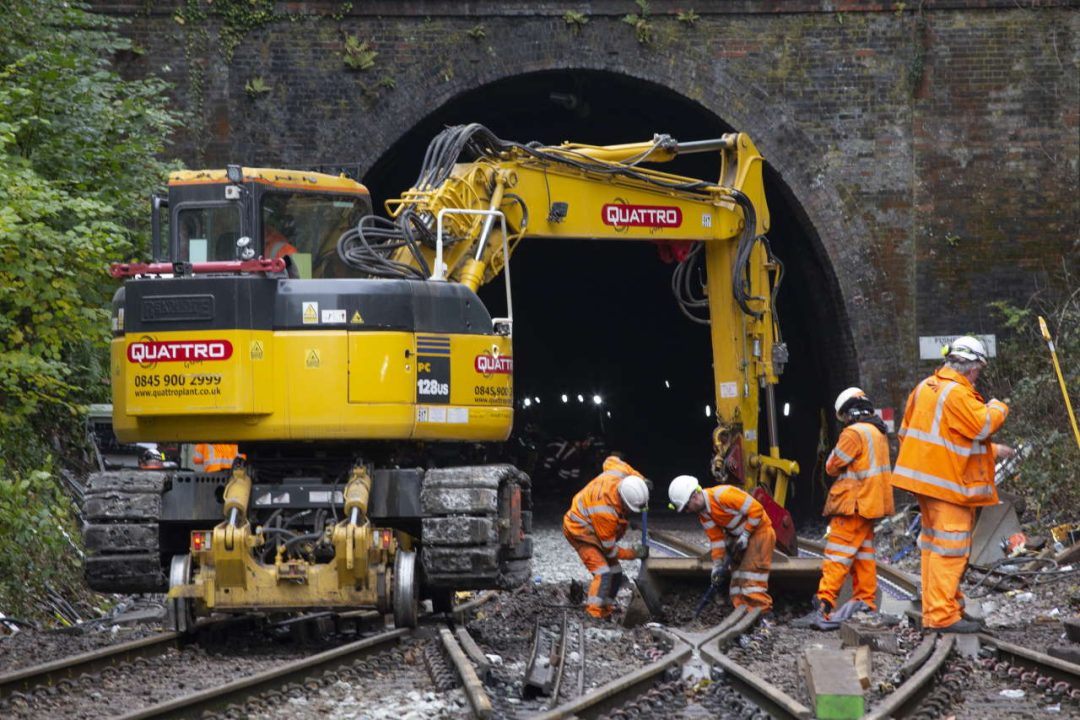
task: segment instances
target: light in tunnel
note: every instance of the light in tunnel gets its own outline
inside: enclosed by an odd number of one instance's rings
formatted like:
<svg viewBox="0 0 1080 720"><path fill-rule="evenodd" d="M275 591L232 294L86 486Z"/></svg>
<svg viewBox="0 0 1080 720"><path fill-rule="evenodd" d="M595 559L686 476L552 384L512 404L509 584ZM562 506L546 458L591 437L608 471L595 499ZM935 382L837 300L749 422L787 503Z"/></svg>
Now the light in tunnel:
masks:
<svg viewBox="0 0 1080 720"><path fill-rule="evenodd" d="M712 410L710 405L706 403L705 410L705 416L707 417L711 417Z"/></svg>
<svg viewBox="0 0 1080 720"><path fill-rule="evenodd" d="M787 417L788 416L790 415L790 403L786 402L785 401L783 408L783 416Z"/></svg>
<svg viewBox="0 0 1080 720"><path fill-rule="evenodd" d="M531 406L532 402L530 399L526 397L523 402L523 406L527 408Z"/></svg>
<svg viewBox="0 0 1080 720"><path fill-rule="evenodd" d="M596 394L592 395L592 400L595 405L601 405L603 401L600 395Z"/></svg>
<svg viewBox="0 0 1080 720"><path fill-rule="evenodd" d="M577 396L579 403L583 403L584 401L584 399L583 395L579 394Z"/></svg>
<svg viewBox="0 0 1080 720"><path fill-rule="evenodd" d="M568 397L566 394L562 394L561 397L561 399L563 403L567 403L568 401Z"/></svg>
<svg viewBox="0 0 1080 720"><path fill-rule="evenodd" d="M664 383L665 387L669 389L670 389L671 386L669 381L665 379Z"/></svg>
<svg viewBox="0 0 1080 720"><path fill-rule="evenodd" d="M537 404L541 404L541 399L537 396L538 397L534 397L534 402Z"/></svg>

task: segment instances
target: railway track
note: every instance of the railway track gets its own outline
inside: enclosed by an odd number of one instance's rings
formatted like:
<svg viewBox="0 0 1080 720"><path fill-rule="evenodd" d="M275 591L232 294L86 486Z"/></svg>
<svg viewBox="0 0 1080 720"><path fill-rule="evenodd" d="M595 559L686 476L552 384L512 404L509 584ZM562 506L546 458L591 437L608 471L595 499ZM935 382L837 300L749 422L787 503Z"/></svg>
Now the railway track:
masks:
<svg viewBox="0 0 1080 720"><path fill-rule="evenodd" d="M472 611L497 595L489 593L466 605L456 606L447 623L431 618L417 632L381 629L323 652L306 651L237 669L236 660L252 654L242 647L224 660L229 669L207 687L188 687L148 702L133 702L109 713L77 713L81 717L135 718L284 716L294 712L296 702L373 702L391 677L421 693L451 693L461 716L488 717L621 719L654 716L688 718L737 710L741 717L810 718L814 713L799 689L776 682L795 673L796 639L782 622L759 623L757 612L731 611L713 626L651 627L655 644L649 663L586 691L586 669L598 661L587 645L596 641L581 614L568 607L538 623L531 653L522 666L537 671L538 694L548 700L525 709L490 680L487 657L464 627ZM1080 667L990 636L914 635L916 643L891 678L891 686L869 705L867 718L924 718L947 716L977 682L1024 688L1033 702L1060 702L1063 716L1080 709ZM199 672L211 659L193 639L167 633L0 676L0 717L76 716L61 701L65 695L109 686L129 673L135 684L160 673L155 663ZM747 648L772 632L772 642L782 646L787 662L764 669L744 660ZM652 549L674 559L700 556L702 548L656 532ZM882 566L884 577L903 596L914 597L916 588L911 577ZM815 543L800 541L805 552L816 553ZM992 712L978 717L1010 717Z"/></svg>

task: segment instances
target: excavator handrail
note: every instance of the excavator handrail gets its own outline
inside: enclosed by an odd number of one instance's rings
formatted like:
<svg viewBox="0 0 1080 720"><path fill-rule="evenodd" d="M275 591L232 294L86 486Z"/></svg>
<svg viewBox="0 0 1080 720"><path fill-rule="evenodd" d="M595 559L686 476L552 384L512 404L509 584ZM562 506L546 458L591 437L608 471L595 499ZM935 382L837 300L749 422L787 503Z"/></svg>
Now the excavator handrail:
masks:
<svg viewBox="0 0 1080 720"><path fill-rule="evenodd" d="M492 318L493 328L498 328L500 324L512 331L513 317L509 261L510 257L508 236L505 215L502 211L458 208L442 208L437 215L437 226L434 268L430 280L445 281L443 257L443 235L444 217L449 214L482 216L486 217L485 226L477 245L475 259L479 260L482 256L491 227L491 221L498 217L502 228L504 261L502 271L504 278L506 292L507 318Z"/></svg>

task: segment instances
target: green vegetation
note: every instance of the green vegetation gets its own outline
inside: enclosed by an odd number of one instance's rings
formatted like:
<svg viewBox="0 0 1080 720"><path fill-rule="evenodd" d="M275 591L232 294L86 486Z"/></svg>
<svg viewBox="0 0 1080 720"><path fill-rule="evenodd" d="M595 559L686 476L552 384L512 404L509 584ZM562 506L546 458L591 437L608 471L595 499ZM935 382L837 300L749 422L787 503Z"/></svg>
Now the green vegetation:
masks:
<svg viewBox="0 0 1080 720"><path fill-rule="evenodd" d="M351 69L359 71L365 71L373 67L378 53L371 48L366 40L362 41L357 36L346 36L342 55L344 63Z"/></svg>
<svg viewBox="0 0 1080 720"><path fill-rule="evenodd" d="M634 28L635 36L639 44L650 45L654 42L654 29L652 24L648 17L649 11L649 4L648 0L633 0L639 9L639 13L625 15L622 21Z"/></svg>
<svg viewBox="0 0 1080 720"><path fill-rule="evenodd" d="M677 11L676 17L678 21L692 27L700 20L700 16L692 9L685 11Z"/></svg>
<svg viewBox="0 0 1080 720"><path fill-rule="evenodd" d="M566 25L568 25L574 34L578 34L581 30L589 21L588 17L583 13L572 11L568 11L563 14L563 19Z"/></svg>
<svg viewBox="0 0 1080 720"><path fill-rule="evenodd" d="M253 99L270 92L271 88L260 75L251 79L245 85L245 91L247 95Z"/></svg>
<svg viewBox="0 0 1080 720"><path fill-rule="evenodd" d="M1027 497L1041 532L1058 522L1080 522L1080 455L1050 353L1041 335L1037 317L1042 315L1047 321L1074 411L1080 413L1080 288L1075 277L1063 270L1064 282L1055 290L1047 290L1032 297L1024 308L1005 302L992 303L993 310L1004 320L1006 332L998 341L997 356L988 366L986 380L993 395L1006 400L1010 406L1010 414L1001 434L1001 440L1013 445L1023 441L1032 451L1023 462L1019 476L1003 488Z"/></svg>
<svg viewBox="0 0 1080 720"><path fill-rule="evenodd" d="M81 455L84 404L106 399L108 315L105 309L115 286L105 273L108 262L129 258L146 245L147 195L162 184L167 168L157 159L179 119L169 108L165 84L159 80L123 81L110 66L115 53L131 51L131 43L117 35L115 21L88 13L86 6L53 0L3 0L6 42L0 46L0 408L0 545L8 549L0 563L0 611L30 611L19 600L45 582L69 588L74 578L69 556L50 567L47 560L59 549L70 548L70 502L60 490L55 472Z"/></svg>

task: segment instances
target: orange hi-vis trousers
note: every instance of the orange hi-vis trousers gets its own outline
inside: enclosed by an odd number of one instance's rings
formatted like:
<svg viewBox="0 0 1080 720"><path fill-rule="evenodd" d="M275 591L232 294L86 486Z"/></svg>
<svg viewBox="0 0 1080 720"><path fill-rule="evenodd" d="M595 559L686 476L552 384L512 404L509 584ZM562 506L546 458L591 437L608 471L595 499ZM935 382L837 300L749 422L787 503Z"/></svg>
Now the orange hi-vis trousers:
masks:
<svg viewBox="0 0 1080 720"><path fill-rule="evenodd" d="M587 593L585 611L593 617L602 618L611 615L614 610L615 598L622 584L623 578L622 568L618 559L606 557L598 546L571 536L564 529L564 535L577 552L588 570L593 576Z"/></svg>
<svg viewBox="0 0 1080 720"><path fill-rule="evenodd" d="M922 598L922 620L924 628L946 627L961 619L963 594L958 589L969 558L975 518L975 509L918 494L922 528L918 542L921 552Z"/></svg>
<svg viewBox="0 0 1080 720"><path fill-rule="evenodd" d="M750 537L747 547L736 569L731 573L730 590L730 597L734 607L746 606L750 608L760 607L763 612L770 610L773 603L768 591L768 580L773 552L776 540L775 531L770 527L759 527Z"/></svg>
<svg viewBox="0 0 1080 720"><path fill-rule="evenodd" d="M874 549L874 521L855 515L838 515L831 518L822 567L822 576L817 593L817 597L828 602L831 607L837 607L837 598L848 572L852 574L853 590L852 599L860 600L876 611L876 567Z"/></svg>

